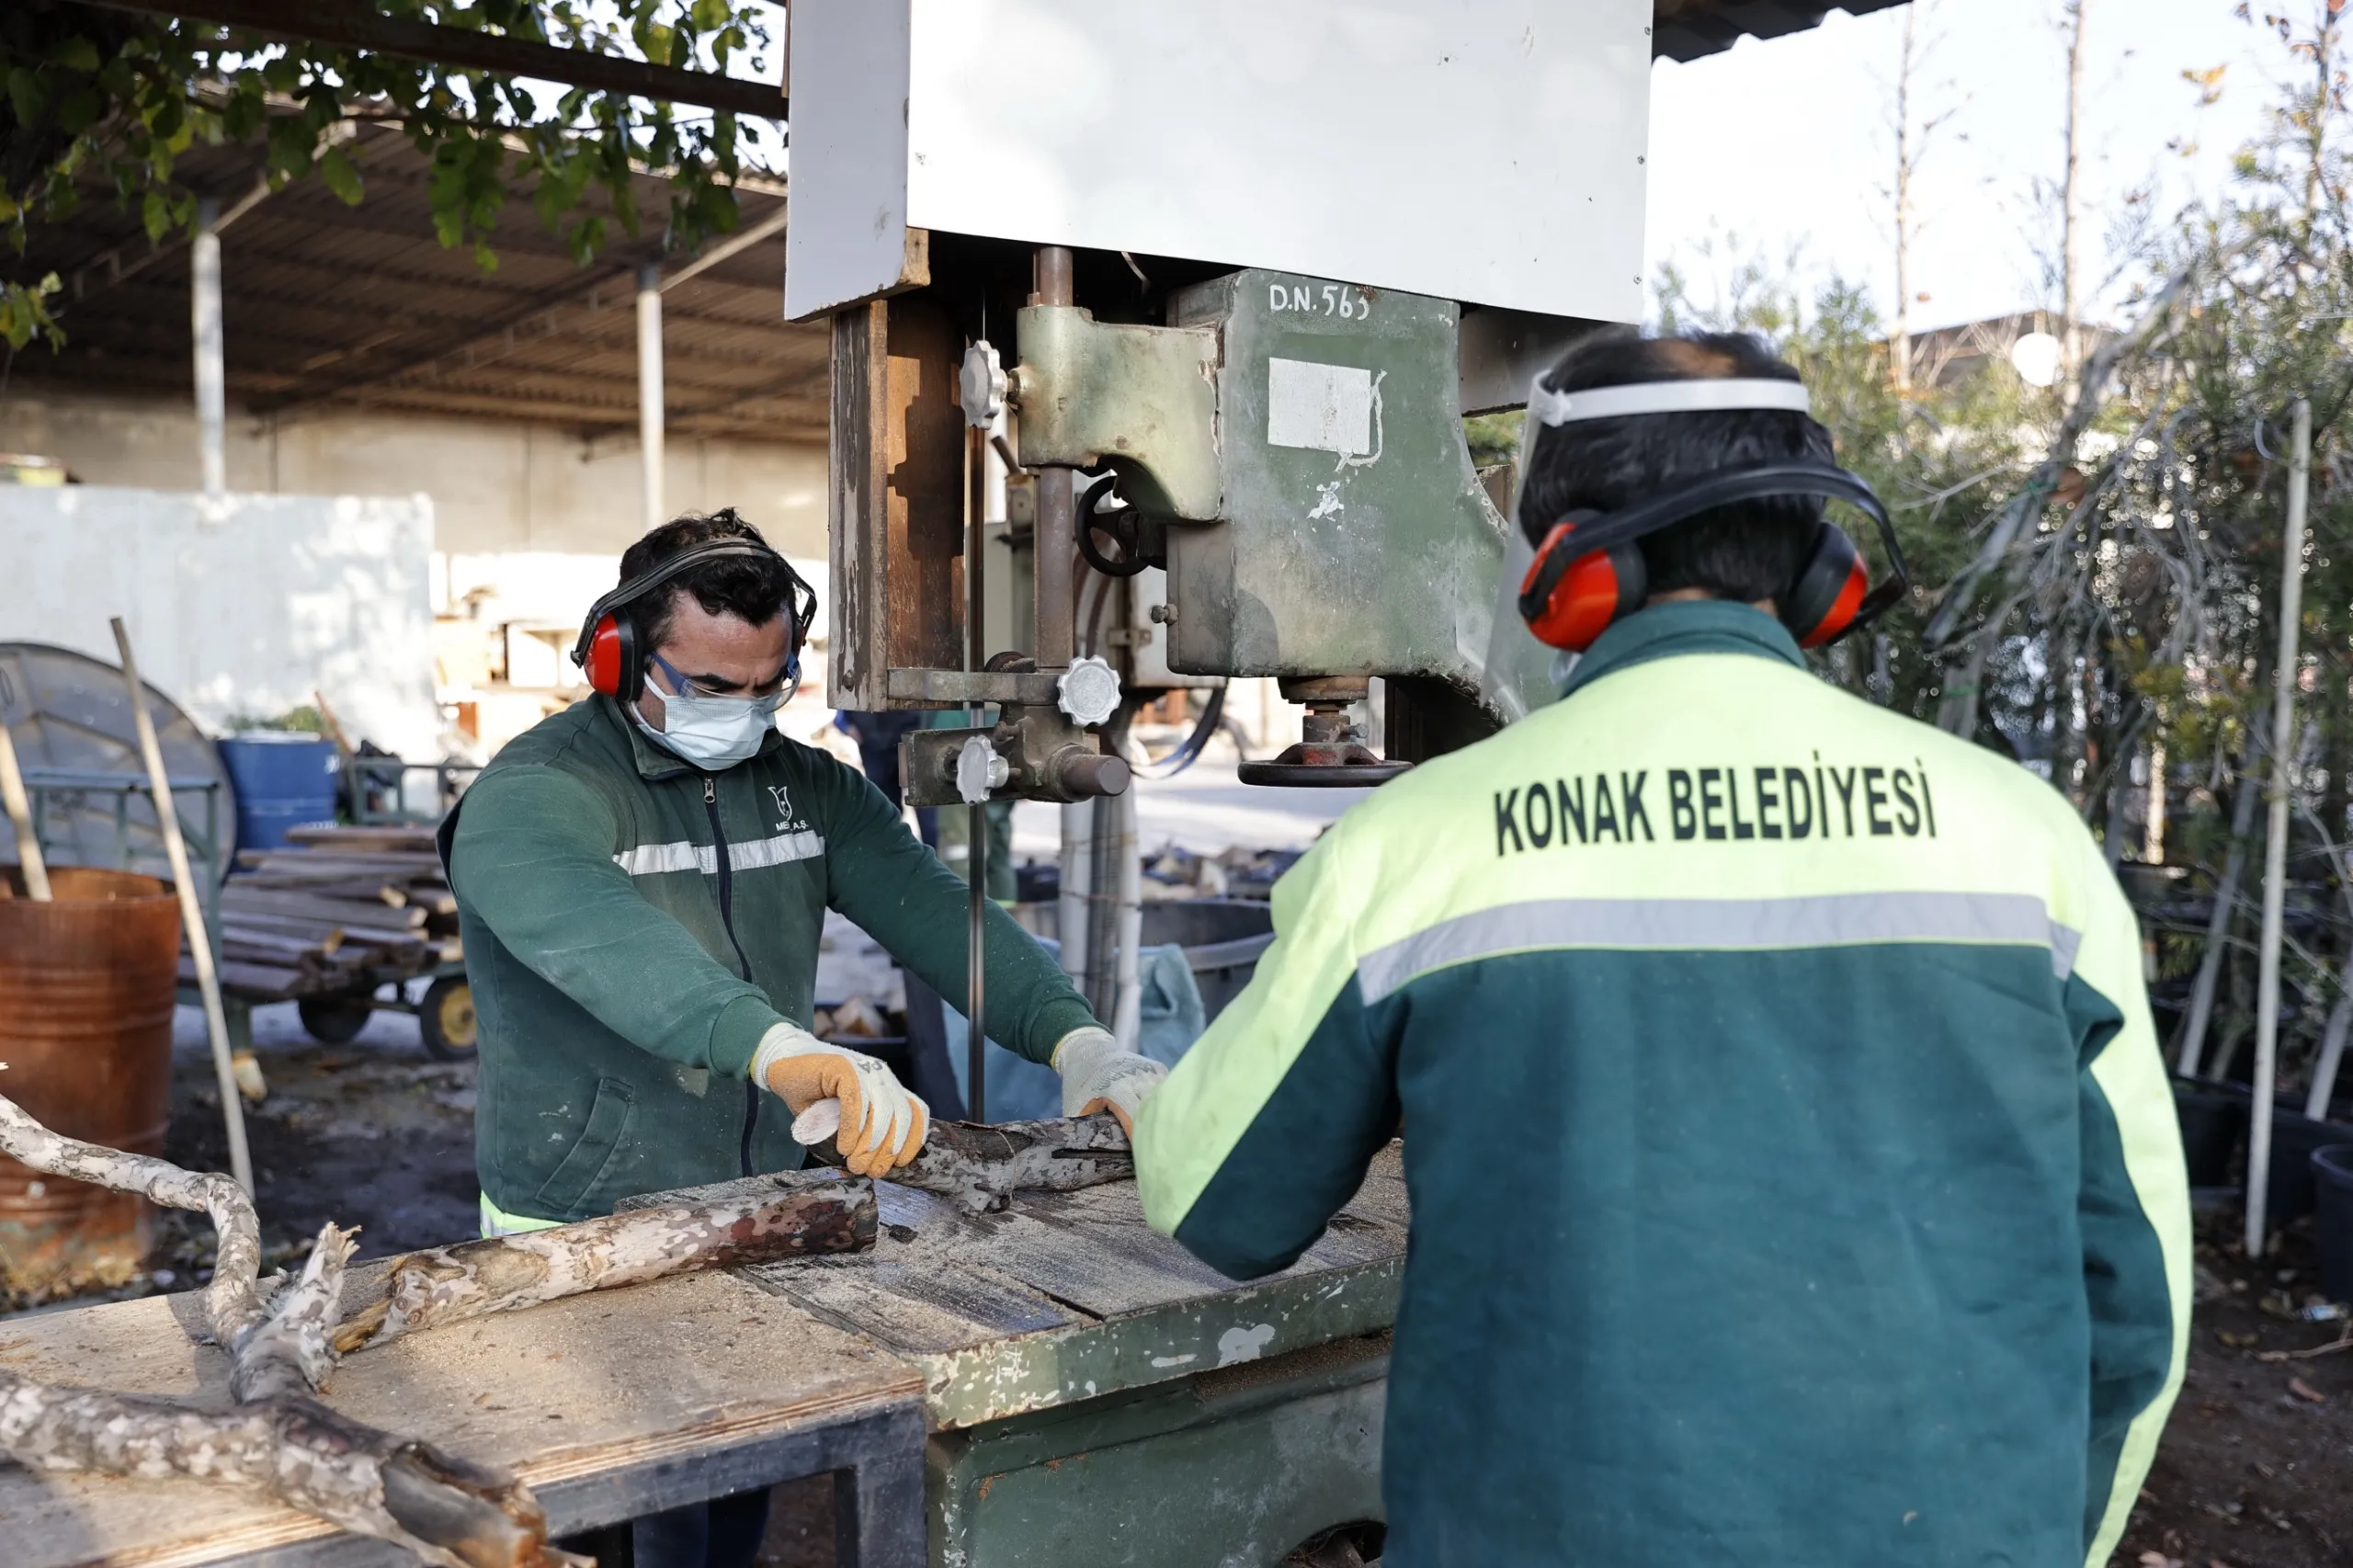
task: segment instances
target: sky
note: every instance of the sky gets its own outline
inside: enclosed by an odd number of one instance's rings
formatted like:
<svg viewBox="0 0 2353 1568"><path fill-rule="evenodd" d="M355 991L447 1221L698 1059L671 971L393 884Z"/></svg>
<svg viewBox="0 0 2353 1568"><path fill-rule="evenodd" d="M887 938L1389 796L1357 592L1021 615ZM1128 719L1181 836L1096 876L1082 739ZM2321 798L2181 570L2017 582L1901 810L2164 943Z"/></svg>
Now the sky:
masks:
<svg viewBox="0 0 2353 1568"><path fill-rule="evenodd" d="M1722 55L1654 67L1646 266L1679 259L1695 277L1703 303L1723 267L1700 253L1787 255L1797 246L1802 274L1816 281L1833 272L1867 284L1884 313L1893 304L1893 97L1905 11L1900 7L1859 18L1835 11L1815 32L1771 40L1745 40ZM1926 113L1951 115L1933 135L1915 183L1921 226L1914 245L1915 330L2057 304L2043 282L2034 235L2057 233L2056 207L2038 208L2036 179L2056 184L2063 170L2066 47L2059 0L1915 0L1930 53L1915 77L1915 97ZM2091 239L2085 267L2094 283L2108 272L2105 241L2131 190L2152 187L2163 213L2216 196L2227 183L2232 154L2261 129L2277 85L2294 68L2277 35L2234 18L2235 0L2087 0L2085 165ZM2226 67L2218 101L2207 108L2182 73ZM2269 0L2301 15L2317 0ZM2115 290L2095 315L2115 315Z"/></svg>

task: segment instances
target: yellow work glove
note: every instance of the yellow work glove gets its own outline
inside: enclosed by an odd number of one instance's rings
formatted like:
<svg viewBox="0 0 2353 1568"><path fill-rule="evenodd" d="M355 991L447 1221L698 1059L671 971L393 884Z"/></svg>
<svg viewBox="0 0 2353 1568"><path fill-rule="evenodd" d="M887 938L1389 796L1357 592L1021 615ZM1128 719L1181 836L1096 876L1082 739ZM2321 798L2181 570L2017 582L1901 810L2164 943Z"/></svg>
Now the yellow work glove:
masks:
<svg viewBox="0 0 2353 1568"><path fill-rule="evenodd" d="M1073 1117L1109 1110L1132 1139L1134 1115L1148 1094L1168 1074L1165 1065L1120 1046L1109 1031L1092 1026L1074 1030L1060 1040L1050 1060L1062 1077L1063 1115Z"/></svg>
<svg viewBox="0 0 2353 1568"><path fill-rule="evenodd" d="M840 1114L835 1139L847 1168L855 1174L879 1176L911 1161L922 1148L928 1128L928 1112L924 1101L901 1085L886 1063L872 1056L826 1043L790 1022L779 1022L764 1034L752 1062L752 1078L785 1101L797 1118L825 1100L837 1101Z"/></svg>

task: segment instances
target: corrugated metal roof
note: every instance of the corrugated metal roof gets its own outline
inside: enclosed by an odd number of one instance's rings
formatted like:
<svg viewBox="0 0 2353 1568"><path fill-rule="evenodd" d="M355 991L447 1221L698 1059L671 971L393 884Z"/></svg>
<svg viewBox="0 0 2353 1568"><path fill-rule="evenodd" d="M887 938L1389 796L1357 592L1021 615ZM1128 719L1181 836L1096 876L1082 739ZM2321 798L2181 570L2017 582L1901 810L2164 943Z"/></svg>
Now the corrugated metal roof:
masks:
<svg viewBox="0 0 2353 1568"><path fill-rule="evenodd" d="M526 190L508 201L493 237L497 267L484 273L467 249L444 249L436 239L426 199L427 165L396 129L369 127L347 149L362 173L365 200L347 208L317 179L301 181L266 198L222 233L225 348L231 401L255 415L294 417L318 405L391 407L429 413L547 419L593 430L636 425L635 266L647 246L619 244L582 268L533 215ZM823 438L827 416L828 332L779 319L785 241L779 232L665 292L665 399L673 432L792 439ZM69 222L34 227L20 276L55 270L70 282L61 310L69 342L60 356L34 347L15 355L9 382L19 392L40 387L188 395L191 386L187 248L176 239L151 264L137 217L96 190ZM254 147L195 148L182 159L182 176L231 208L257 177ZM667 189L649 177L635 194L652 233L668 206ZM781 194L738 191L745 225L772 214ZM109 282L108 254L140 269Z"/></svg>
<svg viewBox="0 0 2353 1568"><path fill-rule="evenodd" d="M1858 16L1889 8L1905 0L1849 0L1836 6L1808 4L1802 0L1655 0L1654 55L1686 62L1729 49L1742 35L1768 39L1816 28L1832 9Z"/></svg>

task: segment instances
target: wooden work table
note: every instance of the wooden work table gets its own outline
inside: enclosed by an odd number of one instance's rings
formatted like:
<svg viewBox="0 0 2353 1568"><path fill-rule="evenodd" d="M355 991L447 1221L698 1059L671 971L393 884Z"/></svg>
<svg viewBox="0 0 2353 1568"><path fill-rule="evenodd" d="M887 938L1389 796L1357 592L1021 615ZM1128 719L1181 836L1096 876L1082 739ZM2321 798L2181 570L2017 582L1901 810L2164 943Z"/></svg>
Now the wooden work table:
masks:
<svg viewBox="0 0 2353 1568"><path fill-rule="evenodd" d="M872 1251L676 1278L426 1331L346 1358L325 1393L329 1403L359 1420L516 1471L536 1491L559 1534L800 1476L835 1471L837 1516L865 1568L911 1568L926 1560L923 1475L926 1433L954 1432L1374 1334L1390 1326L1404 1262L1407 1208L1395 1148L1379 1156L1362 1191L1296 1267L1268 1279L1237 1287L1144 1226L1132 1183L1020 1196L1006 1212L972 1215L926 1194L878 1183L881 1233ZM0 1460L0 1561L8 1568L163 1568L234 1562L244 1568L356 1568L409 1562L396 1548L339 1534L323 1522L202 1484L36 1472ZM176 1295L0 1322L0 1368L46 1381L180 1397L223 1389L225 1358L191 1339L197 1300ZM796 1172L692 1190L695 1198L835 1178ZM347 1305L369 1295L379 1267L356 1273Z"/></svg>
<svg viewBox="0 0 2353 1568"><path fill-rule="evenodd" d="M345 1358L325 1395L339 1411L389 1430L415 1435L458 1455L510 1466L536 1491L558 1534L827 1470L845 1473L863 1563L913 1568L923 1560L920 1379L915 1369L722 1273L580 1297L416 1335ZM149 1481L39 1471L0 1462L0 1560L10 1568L166 1568L232 1562L271 1568L352 1568L414 1562L404 1550L346 1535L314 1518L193 1481ZM159 1297L0 1322L0 1367L41 1380L180 1397L224 1388L227 1367L219 1350L193 1343L180 1318L192 1299Z"/></svg>

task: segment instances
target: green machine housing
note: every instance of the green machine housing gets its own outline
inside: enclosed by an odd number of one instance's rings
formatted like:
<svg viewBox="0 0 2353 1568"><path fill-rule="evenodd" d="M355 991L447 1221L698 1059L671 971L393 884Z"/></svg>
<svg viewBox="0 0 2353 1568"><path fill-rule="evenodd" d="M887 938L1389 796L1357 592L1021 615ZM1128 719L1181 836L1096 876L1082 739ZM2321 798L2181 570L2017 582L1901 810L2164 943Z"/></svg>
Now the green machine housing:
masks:
<svg viewBox="0 0 2353 1568"><path fill-rule="evenodd" d="M1165 326L1098 324L1081 307L1032 305L1018 312L1012 389L1022 461L1115 471L1121 497L1140 514L1142 550L1167 567L1167 664L1185 675L1280 677L1289 695L1315 708L1359 699L1375 675L1416 722L1394 727L1407 758L1442 752L1551 699L1551 655L1510 621L1498 626L1504 580L1524 563L1487 475L1474 468L1463 425L1466 389L1487 407L1520 398L1529 375L1586 324L1476 311L1469 351L1456 302L1253 268L1215 278L1175 293Z"/></svg>

